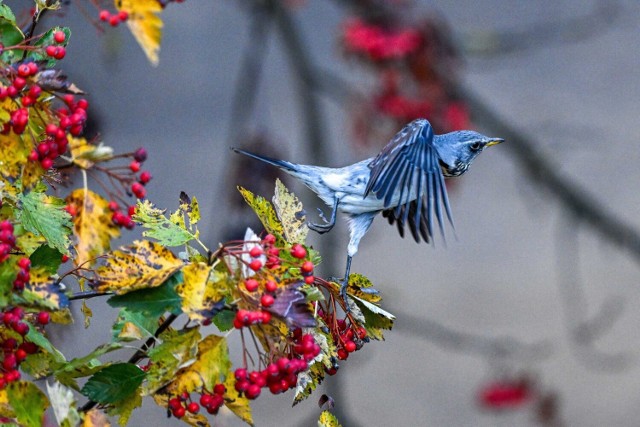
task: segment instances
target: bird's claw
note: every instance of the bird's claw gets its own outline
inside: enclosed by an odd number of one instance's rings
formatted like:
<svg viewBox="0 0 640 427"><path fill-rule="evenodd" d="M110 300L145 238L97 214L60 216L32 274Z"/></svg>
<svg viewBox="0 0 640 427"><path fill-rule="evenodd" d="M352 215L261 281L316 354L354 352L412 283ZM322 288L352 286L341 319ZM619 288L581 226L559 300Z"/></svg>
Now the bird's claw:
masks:
<svg viewBox="0 0 640 427"><path fill-rule="evenodd" d="M324 213L321 208L317 208L319 215L320 218L326 223L330 223L330 221L326 219L326 217Z"/></svg>
<svg viewBox="0 0 640 427"><path fill-rule="evenodd" d="M322 210L318 207L319 216L324 222L324 224L321 224L309 222L308 227L312 230L320 234L326 233L332 229L335 224L335 222L328 221Z"/></svg>

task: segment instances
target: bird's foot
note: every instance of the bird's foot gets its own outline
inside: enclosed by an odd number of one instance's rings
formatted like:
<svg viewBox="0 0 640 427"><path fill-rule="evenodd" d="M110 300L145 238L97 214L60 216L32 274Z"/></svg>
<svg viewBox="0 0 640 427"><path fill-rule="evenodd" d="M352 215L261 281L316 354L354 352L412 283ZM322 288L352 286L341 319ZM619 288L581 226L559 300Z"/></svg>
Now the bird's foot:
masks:
<svg viewBox="0 0 640 427"><path fill-rule="evenodd" d="M349 314L350 310L350 306L349 301L347 297L348 279L349 278L339 279L341 278L330 277L329 280L336 283L340 284L339 294L344 303L345 313Z"/></svg>
<svg viewBox="0 0 640 427"><path fill-rule="evenodd" d="M328 221L325 216L322 210L318 208L320 218L324 221L324 224L321 224L309 222L308 227L312 230L320 234L323 234L331 230L335 224L335 219L332 221Z"/></svg>

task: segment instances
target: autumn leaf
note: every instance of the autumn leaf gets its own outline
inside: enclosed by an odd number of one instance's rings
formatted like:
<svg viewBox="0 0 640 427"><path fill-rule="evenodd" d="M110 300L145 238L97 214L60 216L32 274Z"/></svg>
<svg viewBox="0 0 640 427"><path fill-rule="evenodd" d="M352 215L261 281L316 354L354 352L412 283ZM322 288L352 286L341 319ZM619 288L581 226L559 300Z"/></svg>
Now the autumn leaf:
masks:
<svg viewBox="0 0 640 427"><path fill-rule="evenodd" d="M325 410L321 413L319 418L318 421L318 427L341 427L341 425L336 417L330 412Z"/></svg>
<svg viewBox="0 0 640 427"><path fill-rule="evenodd" d="M113 416L118 416L118 424L125 427L134 409L139 408L142 404L142 396L139 389L135 391L135 392L126 399L119 401L117 405L113 405L108 411L108 415Z"/></svg>
<svg viewBox="0 0 640 427"><path fill-rule="evenodd" d="M175 381L168 386L167 390L176 394L184 392L190 392L204 388L208 390L213 390L214 385L222 380L224 374L229 371L231 364L229 360L228 348L226 338L214 335L210 335L202 339L198 344L198 349L195 362L177 372L175 376Z"/></svg>
<svg viewBox="0 0 640 427"><path fill-rule="evenodd" d="M176 291L182 300L182 311L188 315L191 320L198 322L202 322L215 316L224 306L224 297L220 292L220 286L217 286L210 280L211 276L220 276L221 274L213 270L213 267L201 262L195 262L189 264L182 269L183 277L183 282L177 286ZM223 281L225 276L218 279Z"/></svg>
<svg viewBox="0 0 640 427"><path fill-rule="evenodd" d="M54 381L51 385L48 381L45 383L47 392L58 425L76 426L80 423L81 419L76 407L76 401L73 392L68 388L58 382Z"/></svg>
<svg viewBox="0 0 640 427"><path fill-rule="evenodd" d="M235 378L232 371L226 373L226 379L224 384L226 388L225 396L226 398L224 405L232 412L247 424L253 427L252 411L248 400L245 396L240 394L235 388Z"/></svg>
<svg viewBox="0 0 640 427"><path fill-rule="evenodd" d="M119 295L136 290L159 286L165 282L169 277L184 266L183 262L167 249L161 245L154 242L144 241L135 241L132 245L121 248L110 253L106 259L106 264L98 268L94 288L99 292L108 292L112 291Z"/></svg>
<svg viewBox="0 0 640 427"><path fill-rule="evenodd" d="M392 314L384 310L378 305L370 302L358 297L352 296L353 299L364 317L363 325L367 332L368 337L378 340L384 340L383 331L392 329L394 321L396 317Z"/></svg>
<svg viewBox="0 0 640 427"><path fill-rule="evenodd" d="M74 259L75 265L82 265L86 262L93 259L109 250L112 239L119 237L120 233L119 229L113 222L111 218L112 213L108 207L108 201L101 196L89 190L80 188L73 191L66 199L67 204L74 206L77 213L73 220L73 229L76 240L74 244L77 255ZM91 261L89 265L94 264Z"/></svg>
<svg viewBox="0 0 640 427"><path fill-rule="evenodd" d="M112 328L112 339L115 341L130 341L137 340L153 336L155 330L158 326L158 318L151 316L144 312L130 310L126 308L121 308L117 319Z"/></svg>
<svg viewBox="0 0 640 427"><path fill-rule="evenodd" d="M82 427L110 427L111 425L107 417L100 409L94 408L89 411L85 414L83 422Z"/></svg>
<svg viewBox="0 0 640 427"><path fill-rule="evenodd" d="M239 186L238 189L247 203L255 212L265 228L266 231L277 236L283 236L283 228L271 203L267 200L260 196L256 196L251 192Z"/></svg>
<svg viewBox="0 0 640 427"><path fill-rule="evenodd" d="M156 0L115 0L115 7L120 11L124 11L128 13L128 18L126 22L130 30L145 53L152 65L157 66L159 61L158 53L159 54L163 23L159 15L162 10L160 2Z"/></svg>
<svg viewBox="0 0 640 427"><path fill-rule="evenodd" d="M278 178L276 184L275 193L272 200L275 210L282 225L285 239L290 243L300 243L304 245L309 229L305 221L305 212L302 204L294 194L290 192Z"/></svg>
<svg viewBox="0 0 640 427"><path fill-rule="evenodd" d="M63 200L37 192L32 191L26 194L20 194L18 198L20 203L21 208L17 212L17 218L22 224L26 230L44 237L49 245L63 254L69 254L69 235L71 232L71 225L70 216L64 209L65 204Z"/></svg>
<svg viewBox="0 0 640 427"><path fill-rule="evenodd" d="M59 282L58 280L51 277L49 273L40 267L31 269L31 278L30 282L26 284L23 291L19 297L25 305L40 309L57 310L66 309L69 305L69 299L65 292L66 290Z"/></svg>
<svg viewBox="0 0 640 427"><path fill-rule="evenodd" d="M184 219L185 212L182 208L171 214L169 219L164 215L166 211L156 208L147 200L138 202L135 213L133 217L134 221L141 224L146 230L143 232L143 236L152 238L158 241L159 244L166 246L178 246L183 245L192 240L197 238L197 231L193 233L187 229Z"/></svg>
<svg viewBox="0 0 640 427"><path fill-rule="evenodd" d="M113 157L113 148L99 143L98 145L89 143L85 138L79 138L69 137L69 148L71 155L71 161L77 166L83 169L89 169L95 162L109 159Z"/></svg>

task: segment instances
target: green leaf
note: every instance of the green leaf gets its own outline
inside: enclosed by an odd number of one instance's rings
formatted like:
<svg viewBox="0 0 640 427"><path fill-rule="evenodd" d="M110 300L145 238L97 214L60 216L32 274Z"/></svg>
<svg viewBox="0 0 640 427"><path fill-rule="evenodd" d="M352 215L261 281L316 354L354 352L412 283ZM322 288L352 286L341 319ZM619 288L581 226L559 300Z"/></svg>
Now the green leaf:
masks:
<svg viewBox="0 0 640 427"><path fill-rule="evenodd" d="M318 427L341 427L341 425L338 420L333 414L326 410L321 413L319 418L318 421Z"/></svg>
<svg viewBox="0 0 640 427"><path fill-rule="evenodd" d="M255 195L249 191L239 186L238 189L247 203L255 212L265 228L267 232L279 237L283 235L283 228L271 203L262 197Z"/></svg>
<svg viewBox="0 0 640 427"><path fill-rule="evenodd" d="M4 46L8 47L16 45L20 43L24 40L24 35L16 24L15 16L9 6L0 3L0 42ZM11 63L16 58L18 54L22 54L22 50L4 50L0 56L0 60L4 62Z"/></svg>
<svg viewBox="0 0 640 427"><path fill-rule="evenodd" d="M145 372L135 365L131 363L117 363L108 366L95 373L85 384L81 391L83 395L96 402L103 404L114 404L123 400L134 394L146 376Z"/></svg>
<svg viewBox="0 0 640 427"><path fill-rule="evenodd" d="M104 344L99 346L90 353L82 357L73 359L68 362L57 365L57 368L54 373L55 378L63 384L77 390L79 388L75 381L75 378L91 375L101 369L103 365L97 358L105 354L122 348L122 344L117 343Z"/></svg>
<svg viewBox="0 0 640 427"><path fill-rule="evenodd" d="M153 288L148 288L130 292L126 294L113 296L106 302L113 307L124 307L131 311L145 313L150 316L159 316L167 312L177 314L181 314L181 306L182 300L175 290L176 284L181 282L181 274L179 273L172 276L160 286Z"/></svg>
<svg viewBox="0 0 640 427"><path fill-rule="evenodd" d="M69 254L69 236L71 233L71 216L64 210L65 202L61 199L55 197L32 191L25 195L20 193L19 198L22 209L17 211L18 220L21 221L25 229L37 235L41 235L47 240L48 244L63 254Z"/></svg>
<svg viewBox="0 0 640 427"><path fill-rule="evenodd" d="M53 384L46 383L46 388L58 425L65 426L63 425L76 426L80 423L81 419L76 407L77 402L76 401L73 392L68 388L58 382L53 382Z"/></svg>
<svg viewBox="0 0 640 427"><path fill-rule="evenodd" d="M233 321L235 317L236 313L230 310L223 310L213 317L212 321L218 329L219 331L224 332L231 330L233 327Z"/></svg>
<svg viewBox="0 0 640 427"><path fill-rule="evenodd" d="M302 204L294 194L288 190L280 180L276 178L276 186L274 195L272 201L283 228L283 232L285 240L290 243L299 243L304 244L309 230L305 220L306 216Z"/></svg>
<svg viewBox="0 0 640 427"><path fill-rule="evenodd" d="M66 27L53 27L43 34L33 45L40 47L45 47L50 45L66 47L68 43L71 33L70 29ZM31 50L26 57L35 61L46 61L46 67L51 68L57 63L56 59L49 56L43 51ZM65 41L62 43L55 42L54 37L54 32L61 31L65 33Z"/></svg>
<svg viewBox="0 0 640 427"><path fill-rule="evenodd" d="M178 246L183 245L197 237L186 229L182 210L177 211L171 215L171 219L166 218L164 214L166 210L156 209L147 199L143 202L138 202L133 220L139 223L146 229L143 233L143 236L156 239L162 246Z"/></svg>
<svg viewBox="0 0 640 427"><path fill-rule="evenodd" d="M62 253L58 250L47 245L41 245L30 255L31 267L35 268L39 267L50 275L56 274L61 263Z"/></svg>
<svg viewBox="0 0 640 427"><path fill-rule="evenodd" d="M0 308L6 307L9 303L10 298L12 293L12 281L16 278L17 270L15 263L11 262L8 260L0 264Z"/></svg>
<svg viewBox="0 0 640 427"><path fill-rule="evenodd" d="M378 340L384 340L383 331L392 329L394 321L397 318L392 314L384 310L377 305L364 300L358 297L352 296L354 301L362 313L364 317L363 325L367 332L368 337Z"/></svg>
<svg viewBox="0 0 640 427"><path fill-rule="evenodd" d="M50 354L53 359L56 363L62 363L67 362L63 354L53 346L53 345L42 333L38 331L35 327L31 326L25 338L29 341L35 344Z"/></svg>
<svg viewBox="0 0 640 427"><path fill-rule="evenodd" d="M20 369L24 372L36 379L39 379L50 375L53 371L53 367L57 365L54 356L47 352L40 352L28 355L26 359L20 364Z"/></svg>
<svg viewBox="0 0 640 427"><path fill-rule="evenodd" d="M118 404L113 406L107 413L111 416L118 416L118 424L121 426L126 426L133 410L142 405L142 398L139 388L125 400L118 402Z"/></svg>
<svg viewBox="0 0 640 427"><path fill-rule="evenodd" d="M115 341L129 341L141 339L148 337L153 336L154 332L153 332L158 326L158 317L148 315L147 313L136 311L132 311L126 308L121 308L117 319L112 328L112 339Z"/></svg>
<svg viewBox="0 0 640 427"><path fill-rule="evenodd" d="M43 425L44 421L44 413L49 404L48 400L42 391L36 385L31 382L25 381L18 381L9 384L7 387L8 400L10 405L15 412L15 416L17 420L21 425L29 427L38 427Z"/></svg>

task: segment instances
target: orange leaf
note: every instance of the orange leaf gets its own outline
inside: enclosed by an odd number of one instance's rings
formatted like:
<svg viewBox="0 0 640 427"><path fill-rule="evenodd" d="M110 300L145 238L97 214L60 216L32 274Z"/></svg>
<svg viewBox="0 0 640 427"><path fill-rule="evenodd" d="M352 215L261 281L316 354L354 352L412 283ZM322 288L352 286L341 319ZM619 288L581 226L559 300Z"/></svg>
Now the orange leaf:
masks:
<svg viewBox="0 0 640 427"><path fill-rule="evenodd" d="M162 10L160 2L156 0L115 0L115 7L120 11L124 11L128 13L127 25L139 44L142 48L152 65L156 66L159 60L158 55L160 48L160 43L163 23L159 15Z"/></svg>

